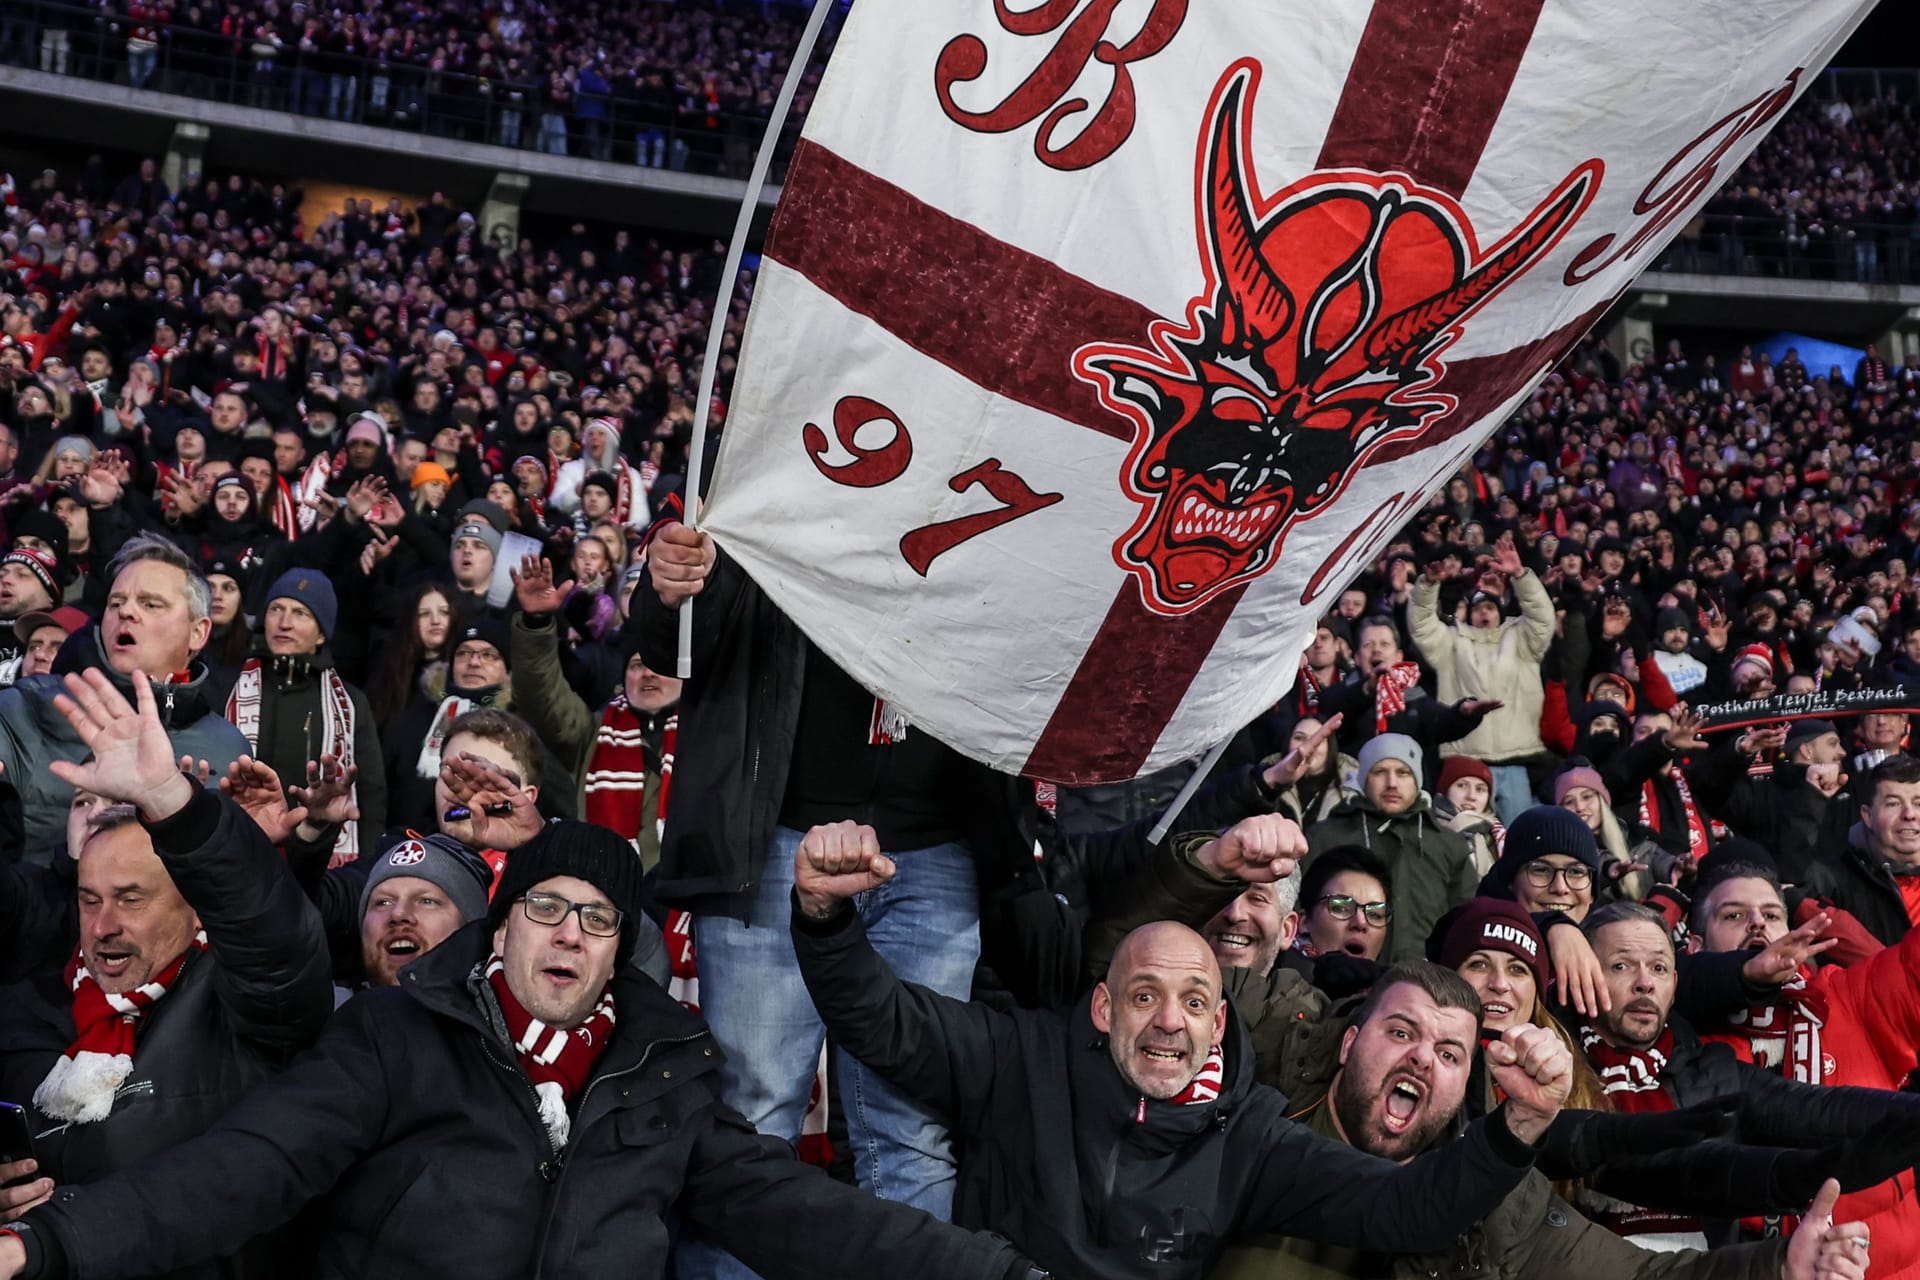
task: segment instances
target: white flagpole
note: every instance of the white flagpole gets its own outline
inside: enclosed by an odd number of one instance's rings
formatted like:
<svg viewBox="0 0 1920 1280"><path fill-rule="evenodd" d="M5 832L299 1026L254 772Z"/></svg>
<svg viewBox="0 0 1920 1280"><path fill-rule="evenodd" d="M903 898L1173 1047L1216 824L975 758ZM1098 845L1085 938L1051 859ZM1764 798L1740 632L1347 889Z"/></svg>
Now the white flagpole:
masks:
<svg viewBox="0 0 1920 1280"><path fill-rule="evenodd" d="M697 529L700 518L700 489L713 389L730 305L752 223L782 131L795 96L835 0L816 0L774 105L739 210L710 325L700 381L684 497L687 523ZM682 602L679 619L677 677L683 680L692 675L693 599Z"/></svg>
<svg viewBox="0 0 1920 1280"><path fill-rule="evenodd" d="M1193 773L1150 831L1148 837L1148 845L1158 845L1164 840L1179 815L1217 764L1232 740L1230 736L1218 744L1202 759Z"/></svg>

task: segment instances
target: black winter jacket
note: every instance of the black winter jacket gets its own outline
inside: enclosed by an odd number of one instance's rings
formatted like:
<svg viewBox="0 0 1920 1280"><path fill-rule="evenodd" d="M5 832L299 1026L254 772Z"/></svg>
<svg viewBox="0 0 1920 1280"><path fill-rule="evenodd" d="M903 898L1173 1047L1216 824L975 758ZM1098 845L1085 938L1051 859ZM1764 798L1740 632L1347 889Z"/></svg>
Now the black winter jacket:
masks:
<svg viewBox="0 0 1920 1280"><path fill-rule="evenodd" d="M681 906L703 895L743 893L756 882L778 820L798 728L808 648L803 633L723 551L719 553L702 592L694 600L694 675L684 686L680 709L680 742L675 761L674 798L662 837L656 894L665 902ZM677 666L679 612L662 604L648 576L642 578L634 593L626 631L637 635L642 658L654 670L672 672Z"/></svg>
<svg viewBox="0 0 1920 1280"><path fill-rule="evenodd" d="M291 656L262 655L260 714L258 741L252 754L273 768L286 786L305 786L305 765L320 758L323 746L325 673L334 667L333 657L325 645L315 655ZM379 726L364 692L353 685L345 685L354 721L352 749L359 768L355 801L360 812L361 854L372 854L373 837L386 830L388 781Z"/></svg>
<svg viewBox="0 0 1920 1280"><path fill-rule="evenodd" d="M953 1207L957 1224L998 1232L1057 1275L1200 1280L1231 1238L1264 1231L1407 1253L1439 1249L1501 1202L1530 1170L1532 1154L1496 1115L1478 1123L1446 1151L1404 1167L1362 1154L1288 1121L1283 1096L1255 1083L1252 1045L1237 1015L1229 1016L1222 1094L1212 1104L1180 1105L1143 1099L1126 1086L1083 1004L1070 1010L1002 1012L941 997L894 977L869 943L856 913L845 909L819 923L795 914L792 931L803 976L830 1035L851 1054L947 1121L963 1153Z"/></svg>
<svg viewBox="0 0 1920 1280"><path fill-rule="evenodd" d="M245 1094L314 1042L333 1007L321 921L258 826L228 799L200 790L183 812L148 830L179 891L199 915L208 936L207 950L191 952L175 983L141 1020L132 1073L121 1087L107 1120L64 1125L30 1107L32 1094L74 1037L70 996L57 966L18 986L0 1010L0 1097L29 1106L41 1170L62 1185L104 1178L206 1132ZM0 922L26 912L62 922L64 938L49 925L28 933L0 932L6 978L20 976L15 966L71 956L78 939L73 887L49 868L19 867L0 891ZM221 1264L207 1264L179 1273L190 1276L273 1276L283 1270L264 1241Z"/></svg>
<svg viewBox="0 0 1920 1280"><path fill-rule="evenodd" d="M1873 851L1864 824L1854 823L1844 843L1832 846L1812 867L1803 887L1851 913L1874 936L1890 947L1902 939L1912 926L1899 886L1887 862Z"/></svg>
<svg viewBox="0 0 1920 1280"><path fill-rule="evenodd" d="M627 971L614 977L617 1027L589 1082L573 1100L571 1140L556 1152L539 1117L535 1091L482 1001L480 972L492 942L486 923L477 921L404 970L400 986L361 993L339 1011L314 1050L250 1097L209 1134L132 1173L95 1186L63 1188L28 1220L37 1234L53 1236L66 1265L47 1274L119 1275L220 1253L319 1199L318 1274L328 1280L414 1280L427 1275L499 1280L661 1276L668 1253L670 1217L679 1217L713 1237L770 1280L865 1274L1006 1278L1023 1275L1027 1264L1000 1240L971 1235L833 1180L798 1161L786 1143L759 1136L718 1098L720 1053L704 1023L651 983Z"/></svg>

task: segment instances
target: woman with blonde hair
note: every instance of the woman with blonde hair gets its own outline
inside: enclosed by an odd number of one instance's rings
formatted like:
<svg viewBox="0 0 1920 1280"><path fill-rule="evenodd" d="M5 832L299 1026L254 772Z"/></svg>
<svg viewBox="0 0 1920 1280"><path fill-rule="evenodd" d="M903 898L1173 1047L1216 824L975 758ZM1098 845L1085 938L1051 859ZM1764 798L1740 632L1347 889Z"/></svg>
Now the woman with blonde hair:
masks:
<svg viewBox="0 0 1920 1280"><path fill-rule="evenodd" d="M1666 882L1674 860L1638 822L1630 830L1617 816L1607 786L1598 771L1588 765L1574 765L1557 774L1553 786L1554 803L1578 816L1593 833L1602 857L1602 871L1595 886L1595 899L1641 900L1658 882Z"/></svg>

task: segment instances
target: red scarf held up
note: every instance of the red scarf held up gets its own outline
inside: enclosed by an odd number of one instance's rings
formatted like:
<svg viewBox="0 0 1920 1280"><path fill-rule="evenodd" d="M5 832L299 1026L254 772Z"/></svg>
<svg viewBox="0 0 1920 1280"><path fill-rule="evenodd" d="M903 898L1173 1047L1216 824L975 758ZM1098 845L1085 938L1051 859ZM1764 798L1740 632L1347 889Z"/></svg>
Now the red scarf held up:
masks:
<svg viewBox="0 0 1920 1280"><path fill-rule="evenodd" d="M1405 711L1407 706L1406 693L1419 681L1421 670L1417 663L1403 660L1381 672L1377 680L1376 713L1376 730L1380 733L1389 732L1388 722L1391 717Z"/></svg>
<svg viewBox="0 0 1920 1280"><path fill-rule="evenodd" d="M46 1115L69 1122L88 1123L104 1120L110 1114L115 1094L131 1072L140 1020L176 981L191 952L207 948L206 934L198 931L189 947L144 985L125 993L106 993L86 968L84 957L77 950L64 971L71 990L75 1038L34 1093L34 1104Z"/></svg>
<svg viewBox="0 0 1920 1280"><path fill-rule="evenodd" d="M610 987L604 990L588 1019L571 1030L558 1030L534 1018L517 1000L506 981L502 959L495 953L488 960L484 974L496 997L520 1065L533 1084L538 1097L540 1117L556 1148L564 1148L571 1134L567 1103L586 1085L594 1066L610 1041L615 1023L614 1002Z"/></svg>

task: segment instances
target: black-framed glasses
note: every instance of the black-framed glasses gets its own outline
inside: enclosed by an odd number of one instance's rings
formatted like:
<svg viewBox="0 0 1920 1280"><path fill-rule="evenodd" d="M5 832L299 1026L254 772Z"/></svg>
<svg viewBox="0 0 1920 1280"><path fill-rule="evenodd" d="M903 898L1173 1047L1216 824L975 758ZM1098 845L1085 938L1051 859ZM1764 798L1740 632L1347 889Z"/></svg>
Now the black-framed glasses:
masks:
<svg viewBox="0 0 1920 1280"><path fill-rule="evenodd" d="M574 903L557 895L543 892L529 892L520 899L524 915L532 922L551 927L560 925L569 914L578 913L582 931L591 936L606 938L618 936L626 914L617 908L597 903Z"/></svg>
<svg viewBox="0 0 1920 1280"><path fill-rule="evenodd" d="M1563 878L1569 890L1578 890L1590 886L1592 879L1591 869L1583 864L1562 867L1543 861L1533 861L1524 865L1522 871L1531 887L1544 889L1550 887L1557 876Z"/></svg>
<svg viewBox="0 0 1920 1280"><path fill-rule="evenodd" d="M1350 895L1338 894L1323 896L1315 900L1314 906L1325 906L1329 915L1338 920L1351 920L1357 910L1362 913L1369 924L1383 927L1391 922L1392 910L1389 903L1381 901L1363 903Z"/></svg>

